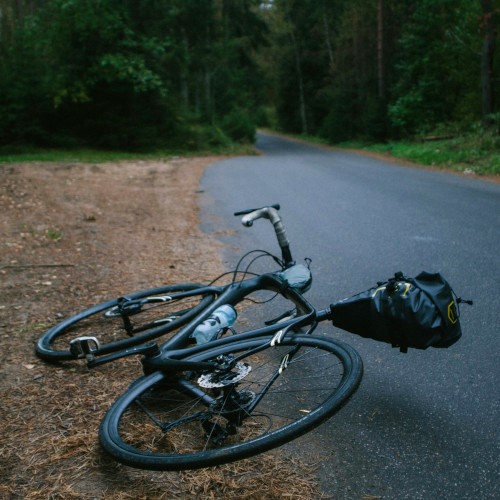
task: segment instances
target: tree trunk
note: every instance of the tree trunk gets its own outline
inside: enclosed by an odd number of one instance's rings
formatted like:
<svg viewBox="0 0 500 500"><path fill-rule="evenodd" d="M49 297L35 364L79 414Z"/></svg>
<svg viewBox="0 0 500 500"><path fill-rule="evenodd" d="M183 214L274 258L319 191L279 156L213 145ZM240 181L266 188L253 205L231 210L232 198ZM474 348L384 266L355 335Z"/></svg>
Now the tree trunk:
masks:
<svg viewBox="0 0 500 500"><path fill-rule="evenodd" d="M330 68L332 68L334 63L334 59L332 46L331 42L329 29L327 16L325 11L323 11L323 24L325 35L325 40L329 58Z"/></svg>
<svg viewBox="0 0 500 500"><path fill-rule="evenodd" d="M305 100L304 91L302 70L299 51L296 42L295 38L292 33L293 44L294 46L295 58L297 74L299 90L300 108L300 114L303 134L308 134L308 129L306 113Z"/></svg>
<svg viewBox="0 0 500 500"><path fill-rule="evenodd" d="M212 67L211 62L209 57L205 62L204 71L204 89L205 107L206 117L209 123L213 123L212 91ZM211 38L210 27L211 26L207 25L206 30L206 46L211 48Z"/></svg>
<svg viewBox="0 0 500 500"><path fill-rule="evenodd" d="M213 122L212 94L212 81L211 68L205 67L204 79L205 95L205 106L207 119L209 123Z"/></svg>
<svg viewBox="0 0 500 500"><path fill-rule="evenodd" d="M385 99L386 92L385 83L385 65L384 42L384 0L378 0L377 7L377 50L378 96L381 100Z"/></svg>
<svg viewBox="0 0 500 500"><path fill-rule="evenodd" d="M295 67L297 76L297 80L299 96L299 109L301 124L301 131L304 135L308 133L307 119L306 112L303 78L302 67L300 55L300 51L294 31L294 23L291 16L291 9L288 0L285 0L284 5L284 19L286 23L287 31L287 35L289 36L295 62Z"/></svg>
<svg viewBox="0 0 500 500"><path fill-rule="evenodd" d="M189 106L189 44L187 36L184 28L181 29L182 35L183 56L181 60L180 77L180 92L183 103L187 110Z"/></svg>
<svg viewBox="0 0 500 500"><path fill-rule="evenodd" d="M482 95L482 115L483 125L488 128L492 126L494 122L492 116L494 110L493 93L493 65L495 45L495 31L494 14L492 0L481 0L481 4L483 13L482 20L482 27L484 31L484 35L481 58L481 73Z"/></svg>

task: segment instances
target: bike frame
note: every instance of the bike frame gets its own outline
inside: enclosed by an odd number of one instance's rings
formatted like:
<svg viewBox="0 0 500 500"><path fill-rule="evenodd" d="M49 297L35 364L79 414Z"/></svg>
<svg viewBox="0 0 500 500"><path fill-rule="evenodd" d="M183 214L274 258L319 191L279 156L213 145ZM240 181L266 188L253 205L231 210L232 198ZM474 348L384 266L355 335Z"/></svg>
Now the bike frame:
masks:
<svg viewBox="0 0 500 500"><path fill-rule="evenodd" d="M309 325L306 335L312 333L319 322L330 318L330 309L318 311L305 299L299 291L290 287L275 273L269 273L221 287L207 286L194 291L198 293L205 292L218 295L216 299L199 315L156 350L142 359L144 373L155 377L156 382L162 381L172 388L199 398L207 408L216 401L208 392L202 390L195 384L175 376L176 372L187 370L200 371L218 369L217 361L203 361L208 358L216 357L222 348L235 344L239 347L257 352L265 349L269 345L279 344L291 329ZM197 346L189 346L189 337L199 323L205 319L218 307L223 304L236 305L256 290L267 290L279 293L288 300L292 301L301 313L299 316L257 329L250 330L216 340ZM245 415L236 412L232 419L238 421L251 413L268 391L276 378L282 374L277 371L271 381L256 395L251 407L245 409ZM133 387L129 392L128 397L132 402L136 396ZM233 366L239 360L237 356L231 362ZM290 360L294 353L292 348Z"/></svg>
<svg viewBox="0 0 500 500"><path fill-rule="evenodd" d="M305 325L311 325L307 333L312 333L318 323L330 318L330 308L318 312L304 297L300 291L290 286L276 273L267 273L255 277L236 282L223 286L206 286L187 292L182 292L179 296L185 297L207 293L215 295L216 299L196 317L160 346L155 343L151 343L119 351L109 355L88 360L89 369L123 357L139 354L146 355L142 360L145 373L150 373L157 370L168 372L183 369L203 370L215 367L212 363L200 363L194 360L199 353L207 351L207 344L190 346L190 337L195 328L223 304L237 305L254 292L265 290L278 293L293 303L300 312L299 316L257 329L250 330L210 342L210 347L216 348L229 343L245 341L268 336L276 336L277 342L293 327L298 328Z"/></svg>
<svg viewBox="0 0 500 500"><path fill-rule="evenodd" d="M146 374L159 370L165 372L186 369L200 370L214 368L214 364L194 361L198 353L207 352L207 344L192 346L190 340L191 335L197 326L206 319L220 306L226 304L236 306L254 292L265 290L277 293L294 304L299 315L292 319L280 321L262 328L251 330L221 339L210 341L210 349L219 347L228 343L245 341L272 335L277 343L293 327L298 328L305 325L310 325L307 333L312 333L319 322L332 317L330 308L318 311L304 298L299 287L291 286L281 272L263 274L221 286L208 285L174 295L178 298L210 294L216 297L205 309L160 346L154 343L129 348L103 356L97 350L98 359L91 353L87 358L89 369L123 357L143 353L142 363ZM252 226L254 221L260 218L268 219L273 225L282 254L284 269L291 270L295 265L284 226L278 213L279 205L272 206L238 212L234 215L243 215L242 224L248 227ZM158 331L163 331L161 326Z"/></svg>

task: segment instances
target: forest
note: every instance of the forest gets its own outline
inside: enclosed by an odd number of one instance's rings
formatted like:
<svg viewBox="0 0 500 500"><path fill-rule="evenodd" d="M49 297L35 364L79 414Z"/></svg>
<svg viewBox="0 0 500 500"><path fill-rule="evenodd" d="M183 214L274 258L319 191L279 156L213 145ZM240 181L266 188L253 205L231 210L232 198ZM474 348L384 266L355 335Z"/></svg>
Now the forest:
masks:
<svg viewBox="0 0 500 500"><path fill-rule="evenodd" d="M473 130L488 130L497 135L500 122L500 49L499 44L500 0L0 0L0 146L80 147L140 150L159 148L197 149L227 144L233 141L253 142L257 126L319 137L332 144L355 139L380 142L414 137L438 137Z"/></svg>

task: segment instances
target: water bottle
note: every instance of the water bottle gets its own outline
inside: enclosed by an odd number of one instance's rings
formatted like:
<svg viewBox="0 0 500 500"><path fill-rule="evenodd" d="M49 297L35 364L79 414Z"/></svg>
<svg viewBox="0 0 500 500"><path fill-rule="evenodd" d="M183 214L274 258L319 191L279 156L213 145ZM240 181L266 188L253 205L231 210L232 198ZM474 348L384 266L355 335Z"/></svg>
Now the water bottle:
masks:
<svg viewBox="0 0 500 500"><path fill-rule="evenodd" d="M217 335L222 329L227 328L233 324L236 319L237 314L235 309L230 305L225 304L219 307L205 320L197 326L191 336L195 340L196 344L203 344L216 338Z"/></svg>

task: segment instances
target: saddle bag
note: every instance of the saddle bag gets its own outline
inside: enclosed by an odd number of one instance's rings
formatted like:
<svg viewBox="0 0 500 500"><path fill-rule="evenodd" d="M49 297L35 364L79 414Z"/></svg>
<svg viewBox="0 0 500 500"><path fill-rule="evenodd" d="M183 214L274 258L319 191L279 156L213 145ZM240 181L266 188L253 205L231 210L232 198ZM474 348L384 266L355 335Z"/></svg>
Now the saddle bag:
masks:
<svg viewBox="0 0 500 500"><path fill-rule="evenodd" d="M458 341L462 334L459 318L459 302L473 303L457 298L448 282L438 273L434 274L423 272L414 278L407 278L400 272L386 282L380 283L375 287L331 305L332 319L333 325L358 335L387 343L400 348L401 352L407 352L408 348L425 349L429 347L446 348Z"/></svg>

